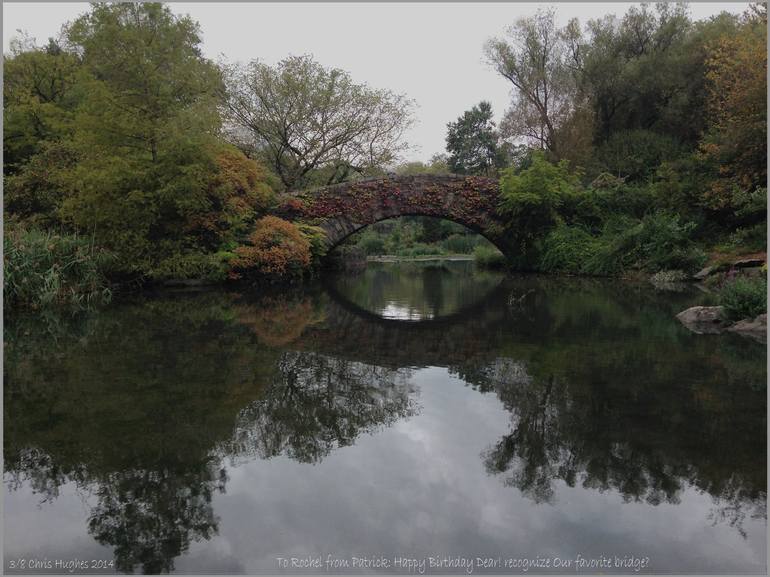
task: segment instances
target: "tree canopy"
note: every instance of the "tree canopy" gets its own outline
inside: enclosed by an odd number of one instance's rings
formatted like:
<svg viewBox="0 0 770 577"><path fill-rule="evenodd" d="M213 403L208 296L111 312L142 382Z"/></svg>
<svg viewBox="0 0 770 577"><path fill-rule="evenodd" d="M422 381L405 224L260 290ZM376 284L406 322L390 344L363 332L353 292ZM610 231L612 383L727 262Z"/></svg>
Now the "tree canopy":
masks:
<svg viewBox="0 0 770 577"><path fill-rule="evenodd" d="M305 187L311 184L331 184L341 182L353 176L392 165L406 148L403 138L404 131L411 125L413 103L403 95L357 83L343 70L325 67L308 55L288 57L273 67L257 60L244 65L226 66L227 91L225 100L232 140L250 155L255 155L267 162L280 178L285 188L291 190Z"/></svg>
<svg viewBox="0 0 770 577"><path fill-rule="evenodd" d="M447 125L446 149L450 153L447 161L451 172L459 174L474 174L491 175L495 169L504 167L505 159L504 153L499 143L499 137L494 124L491 103L483 101L466 112L454 122Z"/></svg>
<svg viewBox="0 0 770 577"><path fill-rule="evenodd" d="M64 28L61 44L50 42L46 49L27 44L27 50L5 58L6 131L3 144L10 157L4 204L11 217L88 234L96 243L113 251L120 274L153 276L169 270L183 273L185 259L193 258L197 274L218 264L201 265L201 256L233 248L271 198L266 170L217 138L221 127L217 98L221 90L221 75L216 65L202 56L198 26L188 16L175 16L167 6L152 3L126 4L99 4Z"/></svg>

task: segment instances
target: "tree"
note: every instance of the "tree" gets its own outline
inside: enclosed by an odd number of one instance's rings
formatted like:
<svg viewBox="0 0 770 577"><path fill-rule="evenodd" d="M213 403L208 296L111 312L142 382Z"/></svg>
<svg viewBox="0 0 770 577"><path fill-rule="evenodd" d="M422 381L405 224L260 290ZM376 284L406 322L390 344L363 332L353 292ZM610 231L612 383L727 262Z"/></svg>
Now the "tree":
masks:
<svg viewBox="0 0 770 577"><path fill-rule="evenodd" d="M712 45L707 63L708 99L710 126L701 145L704 156L719 165L719 177L712 185L706 199L707 204L713 208L740 208L742 198L748 192L767 187L767 9L760 7L745 16L742 26L733 34L724 35ZM762 208L755 216L762 218L765 212Z"/></svg>
<svg viewBox="0 0 770 577"><path fill-rule="evenodd" d="M66 28L66 37L71 49L80 55L93 78L79 122L89 128L90 144L105 145L118 153L145 156L156 163L165 150L176 148L175 136L189 136L190 132L213 134L219 127L215 100L218 94L220 78L216 66L201 56L199 27L188 17L177 17L167 7L157 3L120 3L116 4L95 4L91 12L77 19Z"/></svg>
<svg viewBox="0 0 770 577"><path fill-rule="evenodd" d="M390 91L373 89L364 84L356 84L347 72L334 68L326 68L308 56L293 56L282 60L275 68L256 60L244 66L234 65L227 67L226 109L231 126L230 137L250 155L259 155L276 172L287 189L294 190L314 184L331 184L345 181L353 176L391 165L406 147L402 139L405 131L412 123L412 101Z"/></svg>
<svg viewBox="0 0 770 577"><path fill-rule="evenodd" d="M180 268L163 264L170 259L184 259L235 247L235 233L246 234L246 229L264 207L270 194L265 188L266 172L238 151L224 148L217 138L221 123L217 108L221 77L216 66L201 56L199 26L188 17L174 15L169 8L158 4L99 4L65 28L66 49L80 57L84 71L79 85L83 95L72 120L72 145L78 161L65 168L68 190L57 212L71 228L87 231L97 242L117 252L123 272L155 275Z"/></svg>
<svg viewBox="0 0 770 577"><path fill-rule="evenodd" d="M567 161L562 161L557 164L548 163L543 152L537 151L532 157L530 166L518 172L513 167L504 172L500 182L500 190L501 200L500 211L509 218L511 235L516 241L523 255L531 256L534 245L559 223L564 221L560 209L581 191L578 174L570 174Z"/></svg>
<svg viewBox="0 0 770 577"><path fill-rule="evenodd" d="M4 84L3 88L4 104L4 175L16 173L25 162L44 148L46 144L63 138L70 133L73 111L78 102L77 85L80 69L80 63L75 55L64 52L52 38L44 49L37 46L32 39L22 37L11 40L11 54L4 57Z"/></svg>
<svg viewBox="0 0 770 577"><path fill-rule="evenodd" d="M558 148L557 132L571 113L576 89L575 71L581 58L574 23L562 31L556 27L553 10L539 10L535 16L518 19L507 31L509 39L491 39L486 43L485 52L488 63L514 86L513 103L500 127L505 137L524 138L538 147L556 153Z"/></svg>
<svg viewBox="0 0 770 577"><path fill-rule="evenodd" d="M451 171L458 174L476 174L491 175L495 169L500 168L504 165L504 156L501 149L498 145L498 136L492 117L492 110L490 102L482 101L458 118L456 122L447 124L446 148L449 154L448 164Z"/></svg>
<svg viewBox="0 0 770 577"><path fill-rule="evenodd" d="M685 4L658 3L654 9L645 4L640 7L631 7L621 20L612 15L587 22L589 41L583 53L582 80L596 118L597 144L603 143L615 132L621 130L654 130L667 133L676 138L693 142L702 123L702 107L698 106L698 96L703 93L703 86L698 82L700 53L696 42L692 43L692 27Z"/></svg>
<svg viewBox="0 0 770 577"><path fill-rule="evenodd" d="M399 175L441 174L448 174L451 172L448 164L448 158L443 154L434 154L427 163L419 161L406 162L395 167L394 172Z"/></svg>

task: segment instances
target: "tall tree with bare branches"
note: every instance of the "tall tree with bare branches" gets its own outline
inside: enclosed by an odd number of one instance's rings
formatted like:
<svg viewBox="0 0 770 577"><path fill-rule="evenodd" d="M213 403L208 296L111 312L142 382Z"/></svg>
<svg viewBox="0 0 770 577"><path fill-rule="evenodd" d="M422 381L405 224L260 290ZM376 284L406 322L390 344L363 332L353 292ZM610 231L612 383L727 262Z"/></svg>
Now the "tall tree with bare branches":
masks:
<svg viewBox="0 0 770 577"><path fill-rule="evenodd" d="M513 138L524 139L542 149L557 153L559 128L569 117L572 110L577 86L575 73L580 67L580 48L579 27L573 22L562 31L556 25L553 10L539 10L536 15L518 19L507 31L507 38L493 38L486 43L485 52L488 63L513 85L513 102L500 127L504 135Z"/></svg>
<svg viewBox="0 0 770 577"><path fill-rule="evenodd" d="M355 83L347 72L334 68L326 68L307 55L288 57L273 67L255 60L245 65L225 66L226 86L226 109L230 124L230 137L249 154L261 156L273 169L288 190L298 189L315 184L333 184L392 164L407 146L403 140L404 131L411 125L413 103L405 96Z"/></svg>

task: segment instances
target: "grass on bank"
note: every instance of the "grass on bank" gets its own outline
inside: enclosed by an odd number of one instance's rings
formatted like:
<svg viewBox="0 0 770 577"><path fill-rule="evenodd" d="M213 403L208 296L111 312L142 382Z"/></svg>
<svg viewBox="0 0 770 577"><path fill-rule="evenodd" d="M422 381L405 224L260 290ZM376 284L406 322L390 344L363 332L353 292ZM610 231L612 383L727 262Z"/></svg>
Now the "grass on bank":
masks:
<svg viewBox="0 0 770 577"><path fill-rule="evenodd" d="M718 304L723 306L728 317L732 320L737 320L755 317L760 314L767 312L767 277L746 277L740 276L730 280L726 281L717 293Z"/></svg>
<svg viewBox="0 0 770 577"><path fill-rule="evenodd" d="M107 280L106 271L112 261L112 255L94 246L90 239L79 235L63 234L16 226L6 223L4 234L4 303L8 308L25 307L38 309L53 305L63 305L78 308L87 308L95 304L108 302L112 296Z"/></svg>

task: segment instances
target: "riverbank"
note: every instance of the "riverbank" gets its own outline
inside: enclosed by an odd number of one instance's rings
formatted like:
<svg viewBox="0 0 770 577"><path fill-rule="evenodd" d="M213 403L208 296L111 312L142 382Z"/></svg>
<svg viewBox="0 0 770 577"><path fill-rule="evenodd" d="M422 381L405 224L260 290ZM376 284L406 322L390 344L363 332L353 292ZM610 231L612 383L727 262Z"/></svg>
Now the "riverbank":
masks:
<svg viewBox="0 0 770 577"><path fill-rule="evenodd" d="M366 262L417 262L440 261L472 261L476 260L473 255L463 254L455 254L453 255L430 255L410 257L406 257L394 255L385 255L369 256L366 258Z"/></svg>

